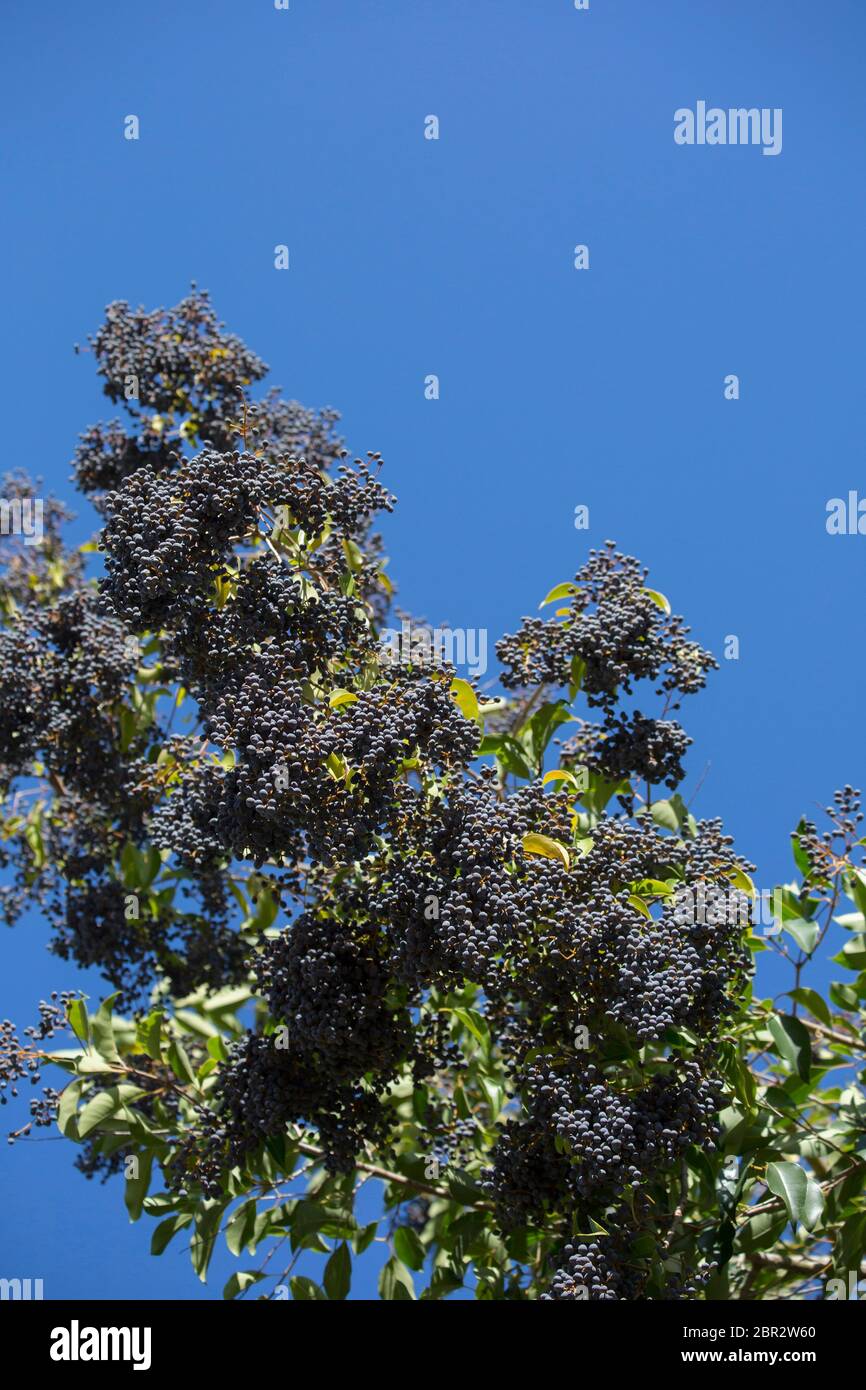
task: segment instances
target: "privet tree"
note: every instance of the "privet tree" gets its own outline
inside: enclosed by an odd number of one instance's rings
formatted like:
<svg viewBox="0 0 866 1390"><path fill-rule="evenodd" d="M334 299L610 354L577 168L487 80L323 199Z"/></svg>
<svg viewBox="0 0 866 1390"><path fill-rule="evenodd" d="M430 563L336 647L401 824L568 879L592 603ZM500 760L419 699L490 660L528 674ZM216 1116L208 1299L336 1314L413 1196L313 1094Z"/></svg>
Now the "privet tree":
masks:
<svg viewBox="0 0 866 1390"><path fill-rule="evenodd" d="M216 320L207 297L195 290L173 310L149 313L113 303L90 347L108 397L127 417L88 429L74 455L75 480L104 520L97 541L72 551L62 541L65 507L49 497L39 544L5 547L0 643L3 905L9 922L35 900L53 925L53 951L103 973L111 992L98 1004L67 993L42 1002L33 1028L2 1027L2 1081L8 1093L50 1063L68 1076L44 1090L13 1136L56 1122L86 1175L120 1175L130 1216L151 1218L154 1255L183 1232L200 1279L221 1240L240 1261L224 1295L345 1299L355 1264L375 1242L388 1246L378 1286L383 1299L442 1298L467 1285L482 1299L594 1300L846 1296L860 1272L866 1238L863 1071L866 982L866 889L857 791L837 792L825 832L803 820L791 837L797 880L777 888L772 918L756 924L750 868L715 820L697 821L678 792L688 738L674 717L715 666L636 561L608 543L544 599L555 615L528 619L498 644L503 696L487 699L422 638L398 653L382 641L392 596L375 519L393 507L376 454L349 461L331 412L311 412L273 392L252 399L266 367ZM770 948L791 962L791 988L774 1002L753 997L752 955ZM833 938L842 980L825 997L809 984L809 967ZM380 1218L359 1224L355 1197L371 1181L381 1189ZM303 1251L321 1257L317 1280L293 1273ZM7 478L6 496L28 496L31 483ZM98 550L102 577L87 577Z"/></svg>

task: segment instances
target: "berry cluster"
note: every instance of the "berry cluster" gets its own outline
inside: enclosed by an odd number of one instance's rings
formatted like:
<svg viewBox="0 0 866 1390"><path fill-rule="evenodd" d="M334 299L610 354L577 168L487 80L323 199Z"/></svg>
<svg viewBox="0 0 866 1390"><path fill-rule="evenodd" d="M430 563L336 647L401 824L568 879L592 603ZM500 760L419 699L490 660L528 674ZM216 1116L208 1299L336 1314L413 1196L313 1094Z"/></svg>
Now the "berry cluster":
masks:
<svg viewBox="0 0 866 1390"><path fill-rule="evenodd" d="M621 554L609 540L602 551L590 551L588 562L575 574L566 615L562 621L525 618L517 634L500 639L496 650L505 669L503 684L512 689L529 684L567 685L572 677L575 657L582 663L582 686L590 704L610 709L621 691L630 694L635 681L662 677L661 689L686 694L703 687L706 673L717 665L713 657L687 638L688 631L680 618L667 614L662 598L646 587L647 572L634 557Z"/></svg>
<svg viewBox="0 0 866 1390"><path fill-rule="evenodd" d="M534 684L583 689L589 705L603 710L603 724L589 725L563 748L566 761L581 763L614 780L631 778L675 788L683 778L682 757L690 742L679 724L664 715L679 708L677 696L693 693L703 687L708 672L718 666L714 657L688 638L689 630L680 617L670 614L663 596L646 587L647 572L633 556L620 554L610 540L601 551L593 551L568 588L568 604L559 619L525 618L519 632L501 639L496 650L504 667L503 684L512 689ZM617 702L641 680L652 680L665 701L661 719L615 711Z"/></svg>
<svg viewBox="0 0 866 1390"><path fill-rule="evenodd" d="M618 782L632 778L649 785L664 784L673 791L686 776L681 761L692 741L676 721L645 718L638 710L629 715L621 713L612 716L604 726L587 723L578 734L562 743L560 762L565 767L582 766L598 772L607 779Z"/></svg>
<svg viewBox="0 0 866 1390"><path fill-rule="evenodd" d="M206 444L221 452L230 451L239 440L258 455L273 453L303 458L312 466L326 472L340 455L342 443L334 431L338 416L331 410L312 412L294 401L283 400L275 387L259 402L247 402L248 389L266 375L267 367L237 336L226 333L216 317L207 294L194 289L175 307L147 312L120 301L107 306L104 323L89 341L108 400L123 406L130 418L129 431L118 420L94 425L82 435L73 460L73 476L78 486L101 512L108 508L107 494L121 486L127 477L141 468L154 472L169 472L176 464L180 448Z"/></svg>
<svg viewBox="0 0 866 1390"><path fill-rule="evenodd" d="M452 1036L451 992L469 991L486 1017L492 1047L509 1072L511 1102L483 1176L486 1203L504 1232L530 1223L564 1244L550 1299L643 1297L648 1277L631 1252L635 1230L651 1231L660 1256L670 1184L691 1147L713 1143L720 1098L711 1051L749 967L739 925L682 922L672 908L677 889L705 884L728 888L745 866L715 821L690 822L682 838L663 832L623 793L618 814L576 809L574 787L533 778L513 792L494 768L476 769L481 730L452 695L451 670L435 666L383 663L377 638L388 595L374 523L394 502L378 479L379 455L348 463L329 411L317 416L272 394L251 405L245 391L266 372L262 362L217 322L206 297L195 292L173 310L148 313L115 303L91 343L109 400L125 404L132 426L96 425L83 436L74 463L78 483L105 516L99 543L106 570L97 595L69 563L60 594L38 583L26 605L11 604L0 638L0 762L5 785L34 772L52 792L45 821L23 837L18 889L45 880L59 954L100 968L130 999L158 982L175 996L251 976L262 1003L255 1021L189 1105L196 1120L175 1125L167 1178L182 1195L223 1197L233 1171L291 1128L305 1132L332 1174L351 1171L360 1151L400 1152L399 1088L408 1078L423 1094L412 1114L441 1165L466 1165L484 1145L484 1117L459 1109L455 1079L467 1064ZM642 566L607 543L577 574L557 620L530 619L498 645L505 687L580 688L601 718L563 746L564 766L579 762L610 783L680 784L688 738L670 715L716 663L650 588ZM262 871L294 920L249 947L230 920L229 881L242 862ZM639 681L652 681L665 703L658 719L618 707ZM538 731L509 707L496 748ZM7 1076L19 1077L31 1062L9 1033ZM607 1234L590 1244L567 1239L602 1216ZM843 828L857 815L853 791L838 807ZM192 731L173 735L168 723L179 711ZM94 1149L84 1171L108 1169ZM806 826L804 851L820 854ZM51 1115L51 1095L32 1122Z"/></svg>
<svg viewBox="0 0 866 1390"><path fill-rule="evenodd" d="M23 1029L23 1043L12 1021L7 1019L0 1022L0 1105L6 1105L9 1097L18 1098L18 1084L26 1079L32 1087L40 1083L43 1054L40 1044L52 1038L67 1027L67 1010L75 995L65 990L61 995L53 991L49 1000L38 1001L39 1019L37 1024ZM52 1087L43 1087L41 1096L30 1101L30 1122L8 1136L10 1143L29 1134L32 1126L45 1127L51 1124L56 1116L59 1093Z"/></svg>

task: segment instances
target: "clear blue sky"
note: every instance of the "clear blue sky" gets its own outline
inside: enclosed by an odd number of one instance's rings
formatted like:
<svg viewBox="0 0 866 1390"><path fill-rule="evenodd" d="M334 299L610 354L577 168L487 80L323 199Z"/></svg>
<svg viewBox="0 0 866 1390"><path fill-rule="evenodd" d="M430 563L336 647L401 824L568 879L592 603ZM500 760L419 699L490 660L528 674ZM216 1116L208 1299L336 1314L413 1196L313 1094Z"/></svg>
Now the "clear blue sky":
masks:
<svg viewBox="0 0 866 1390"><path fill-rule="evenodd" d="M284 13L267 0L24 2L6 4L2 23L3 361L9 466L21 463L64 493L77 432L113 411L99 393L91 359L72 355L115 297L150 306L177 302L193 279L211 291L218 313L272 366L272 380L307 404L339 407L352 449L382 451L399 506L386 535L405 606L434 620L489 630L492 644L607 536L641 558L702 643L721 653L726 634L738 635L741 650L682 711L693 738L687 797L709 761L695 810L722 816L766 885L789 875L788 829L839 785L864 779L862 591L866 537L826 534L826 500L866 486L862 357L866 11L861 0L593 0L587 13L562 0L294 0ZM201 1291L183 1254L147 1259L148 1229L127 1225L119 1189L88 1186L71 1168L67 1147L50 1141L2 1151L1 1275L44 1277L47 1296L218 1297L228 1260ZM783 153L770 159L753 147L677 147L673 111L697 104L783 108ZM81 979L44 953L46 927L34 919L0 939L0 1014L27 1020L36 997ZM575 244L589 244L590 271L572 268ZM273 269L275 244L289 244L291 270ZM576 504L590 506L590 533L573 529ZM723 399L726 374L740 376L741 399ZM122 138L126 115L140 117L140 141ZM424 378L439 375L441 399L424 400ZM423 139L424 118L439 117L440 140ZM78 530L83 539L95 523L82 504Z"/></svg>

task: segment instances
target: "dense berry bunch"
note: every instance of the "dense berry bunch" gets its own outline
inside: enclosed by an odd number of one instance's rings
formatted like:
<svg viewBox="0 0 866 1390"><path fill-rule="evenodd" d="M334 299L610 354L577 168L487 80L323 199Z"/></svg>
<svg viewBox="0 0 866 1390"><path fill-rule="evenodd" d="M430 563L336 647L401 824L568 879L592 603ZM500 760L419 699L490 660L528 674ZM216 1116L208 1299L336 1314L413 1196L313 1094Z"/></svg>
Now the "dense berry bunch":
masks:
<svg viewBox="0 0 866 1390"><path fill-rule="evenodd" d="M213 762L189 772L153 818L152 830L157 843L181 853L190 862L211 862L221 854L252 858L258 867L270 859L287 866L307 854L320 861L341 863L366 854L373 837L387 825L405 764L423 755L431 768L461 768L477 748L477 730L462 717L445 684L402 673L338 706L311 703L281 658L262 653L236 695L219 702L206 727L222 746L235 749L234 765L227 769Z"/></svg>
<svg viewBox="0 0 866 1390"><path fill-rule="evenodd" d="M194 290L175 307L147 312L121 301L109 304L103 324L90 341L107 398L123 406L131 420L127 428L119 420L94 425L82 435L73 460L73 478L100 511L106 509L106 496L140 467L158 473L175 468L180 450L207 443L220 451L230 451L240 439L252 452L304 458L311 466L327 472L340 454L342 442L334 432L338 414L330 410L316 412L281 398L275 387L259 402L247 402L248 390L268 372L265 364L217 320L207 294Z"/></svg>
<svg viewBox="0 0 866 1390"><path fill-rule="evenodd" d="M639 1296L641 1289L640 1275L628 1264L629 1240L620 1235L602 1237L588 1242L569 1242L562 1252L563 1263L553 1277L549 1291L541 1294L541 1299L548 1301L615 1301Z"/></svg>
<svg viewBox="0 0 866 1390"><path fill-rule="evenodd" d="M277 1047L277 1035L248 1034L231 1049L229 1060L221 1072L214 1108L203 1109L194 1130L187 1133L177 1148L169 1168L169 1178L181 1193L194 1181L207 1196L220 1197L224 1192L230 1169L263 1146L268 1139L285 1134L288 1125L308 1127L322 1149L327 1167L333 1171L350 1171L363 1144L383 1144L389 1132L388 1116L374 1090L362 1081L338 1082L290 1047Z"/></svg>
<svg viewBox="0 0 866 1390"><path fill-rule="evenodd" d="M132 399L141 407L166 415L179 408L178 398L194 386L203 401L221 401L242 386L261 379L268 368L237 336L223 332L206 294L194 292L172 309L134 310L122 300L108 305L103 323L90 341L107 397L115 403ZM137 392L130 398L129 377L135 377Z"/></svg>
<svg viewBox="0 0 866 1390"><path fill-rule="evenodd" d="M66 886L63 917L59 919L51 950L63 959L73 959L84 968L96 966L113 986L122 991L127 1004L146 998L157 975L165 976L174 994L181 997L204 984L214 988L246 977L244 945L228 924L228 912L222 878L201 879L197 886L204 900L199 911L166 908L159 914L141 910L140 898L103 870L82 882L73 882Z"/></svg>
<svg viewBox="0 0 866 1390"><path fill-rule="evenodd" d="M304 913L261 955L257 968L259 987L268 1001L271 1016L286 1026L284 1039L289 1049L339 1082L358 1079L368 1072L389 1076L397 1061L410 1051L411 1035L407 1015L388 1007L390 980L387 936L372 926L354 930L351 922Z"/></svg>
<svg viewBox="0 0 866 1390"><path fill-rule="evenodd" d="M575 660L580 663L581 684L590 704L610 710L620 692L631 693L634 681L661 678L661 689L689 693L703 686L707 671L717 666L713 657L687 638L688 631L680 618L668 615L660 603L660 597L646 587L647 572L634 557L618 553L611 541L601 551L591 551L588 562L575 575L566 617L562 620L525 619L517 634L502 638L496 649L505 670L502 683L511 689L535 683L565 686L575 677Z"/></svg>
<svg viewBox="0 0 866 1390"><path fill-rule="evenodd" d="M265 462L248 453L219 453L208 449L191 459L178 459L175 471L167 476L140 469L105 500L110 516L99 543L107 559L103 593L115 613L135 631L168 627L194 641L200 629L185 634L185 625L224 598L216 583L230 584L237 576L237 546L254 543L287 521L295 551L314 553L330 528L344 542L365 531L373 514L392 507L392 500L365 463L341 467L335 480L329 480L310 464L289 457ZM324 551L312 565L321 574L326 568Z"/></svg>
<svg viewBox="0 0 866 1390"><path fill-rule="evenodd" d="M8 626L0 633L0 675L4 696L0 704L0 760L9 775L21 774L39 760L56 776L84 795L96 797L118 780L117 709L138 662L138 645L118 622L99 613L93 589L75 588L46 609L33 605L17 611Z"/></svg>
<svg viewBox="0 0 866 1390"><path fill-rule="evenodd" d="M137 434L129 435L118 420L107 424L99 423L90 427L82 434L72 461L74 481L98 511L103 512L107 504L105 499L131 475L143 468L153 472L166 471L174 466L177 458L174 444L165 438L165 433L142 423Z"/></svg>
<svg viewBox="0 0 866 1390"><path fill-rule="evenodd" d="M587 724L578 734L563 742L561 756L563 767L581 766L597 771L606 778L617 782L633 778L643 784L656 785L663 783L673 790L679 785L685 775L681 760L692 741L676 721L647 718L637 711L630 715L622 714L611 715L605 725Z"/></svg>

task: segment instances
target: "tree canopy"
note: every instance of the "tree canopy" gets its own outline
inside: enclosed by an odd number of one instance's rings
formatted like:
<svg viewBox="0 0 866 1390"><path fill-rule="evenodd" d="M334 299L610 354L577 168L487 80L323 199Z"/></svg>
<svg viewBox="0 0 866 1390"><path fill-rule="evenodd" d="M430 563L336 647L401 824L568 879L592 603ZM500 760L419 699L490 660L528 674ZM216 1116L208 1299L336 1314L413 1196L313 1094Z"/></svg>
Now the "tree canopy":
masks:
<svg viewBox="0 0 866 1390"><path fill-rule="evenodd" d="M423 627L398 614L407 642L385 641L396 608L377 520L396 506L380 455L349 456L336 417L259 389L267 370L195 288L176 308L148 312L115 302L88 346L108 399L126 415L86 430L73 457L74 481L103 521L97 539L76 549L65 542L66 504L46 497L37 544L4 539L0 583L0 777L5 920L40 904L58 956L101 971L106 997L51 996L29 1029L0 1029L0 1083L6 1096L50 1066L58 1071L12 1134L57 1125L87 1176L117 1176L130 1217L149 1221L154 1256L182 1234L201 1280L220 1241L239 1262L223 1296L342 1300L351 1293L353 1269L375 1242L388 1247L378 1286L382 1299L440 1299L468 1287L482 1300L829 1298L863 1263L865 1240L866 881L858 790L837 791L821 827L804 818L791 832L792 876L762 906L748 862L716 819L697 819L681 792L688 737L679 721L682 699L700 692L716 665L638 561L607 541L497 645L501 694L491 696ZM769 950L789 963L791 988L771 1001L755 994L755 957ZM830 951L840 979L822 994L809 968ZM370 1183L382 1194L376 1220L359 1219L357 1194ZM13 474L6 497L33 498L39 485ZM303 1251L321 1257L317 1279L293 1273Z"/></svg>

